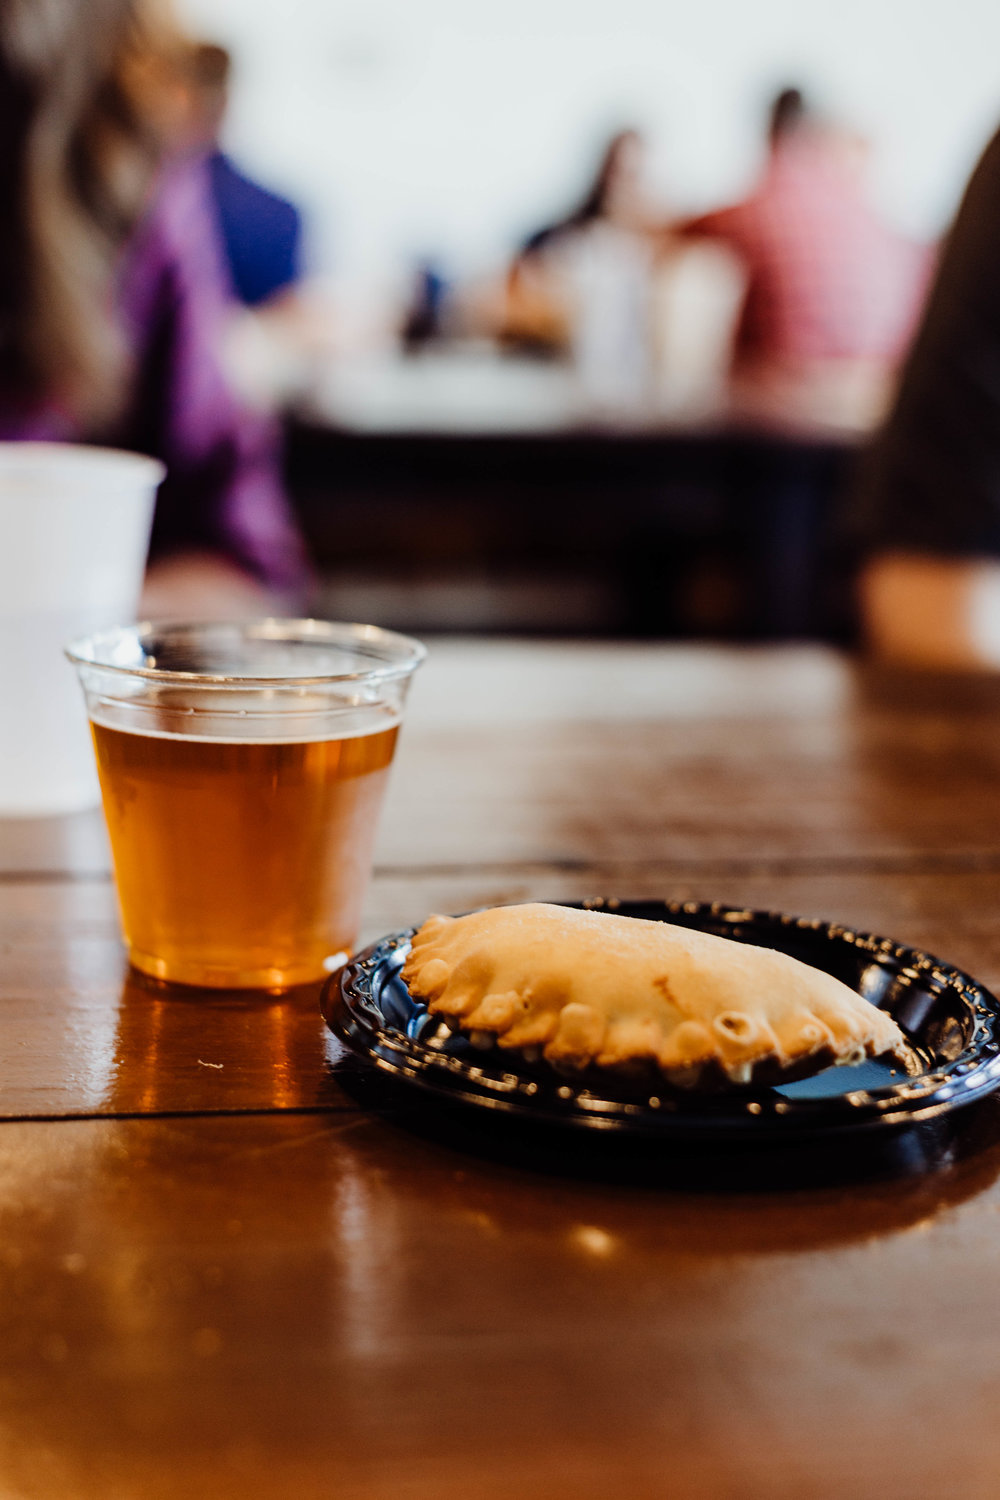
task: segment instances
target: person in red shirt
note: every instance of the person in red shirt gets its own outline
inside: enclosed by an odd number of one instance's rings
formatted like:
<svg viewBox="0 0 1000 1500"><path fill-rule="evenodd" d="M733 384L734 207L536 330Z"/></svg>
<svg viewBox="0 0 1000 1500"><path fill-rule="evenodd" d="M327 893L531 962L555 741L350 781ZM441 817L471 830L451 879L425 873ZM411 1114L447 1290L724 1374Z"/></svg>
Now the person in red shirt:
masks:
<svg viewBox="0 0 1000 1500"><path fill-rule="evenodd" d="M860 137L817 116L797 89L784 89L770 107L767 159L759 183L745 200L686 222L679 228L684 237L709 238L731 249L747 277L745 294L734 336L731 375L735 407L777 425L867 429L882 414L896 368L906 352L924 301L930 273L930 252L887 225L868 201L864 180L867 149Z"/></svg>

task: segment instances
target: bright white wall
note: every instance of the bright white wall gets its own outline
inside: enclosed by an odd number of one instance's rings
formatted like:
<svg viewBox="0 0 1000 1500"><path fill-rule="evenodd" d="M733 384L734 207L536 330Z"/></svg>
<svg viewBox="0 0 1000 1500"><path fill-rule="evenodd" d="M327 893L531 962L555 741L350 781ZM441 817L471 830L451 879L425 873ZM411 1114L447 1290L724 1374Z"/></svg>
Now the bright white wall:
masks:
<svg viewBox="0 0 1000 1500"><path fill-rule="evenodd" d="M239 70L226 140L246 168L297 198L309 214L315 267L378 281L421 251L440 255L459 275L498 263L519 235L561 211L578 191L601 137L621 122L638 122L654 137L657 188L666 206L695 208L739 191L755 168L761 105L776 84L802 80L830 107L860 123L878 146L875 188L887 211L903 226L929 237L945 223L976 155L1000 119L1000 9L995 0L569 0L180 0L181 13L196 33L231 47Z"/></svg>

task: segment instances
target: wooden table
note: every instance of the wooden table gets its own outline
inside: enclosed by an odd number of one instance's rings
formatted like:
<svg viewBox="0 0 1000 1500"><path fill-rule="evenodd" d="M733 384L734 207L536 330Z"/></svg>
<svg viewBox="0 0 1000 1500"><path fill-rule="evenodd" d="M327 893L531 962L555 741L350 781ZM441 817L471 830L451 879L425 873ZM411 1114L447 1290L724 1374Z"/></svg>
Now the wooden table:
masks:
<svg viewBox="0 0 1000 1500"><path fill-rule="evenodd" d="M0 1494L8 1500L198 1500L202 1497L482 1500L668 1496L675 1500L994 1498L1000 1490L1000 1105L989 1101L941 1125L848 1149L670 1150L637 1167L588 1145L560 1152L436 1119L422 1104L369 1087L319 1021L314 990L277 1001L156 993L126 975L100 823L97 817L2 825L0 936ZM603 894L713 898L834 918L938 952L992 985L1000 984L1000 693L992 683L874 680L825 652L440 643L417 683L385 817L364 937L476 903Z"/></svg>

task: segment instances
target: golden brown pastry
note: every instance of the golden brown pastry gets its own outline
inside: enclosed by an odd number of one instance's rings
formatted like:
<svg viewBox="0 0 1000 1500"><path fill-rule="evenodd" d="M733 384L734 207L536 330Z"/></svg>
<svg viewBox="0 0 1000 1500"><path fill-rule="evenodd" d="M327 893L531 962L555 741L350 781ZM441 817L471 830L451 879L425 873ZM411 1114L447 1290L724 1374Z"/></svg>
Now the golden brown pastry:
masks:
<svg viewBox="0 0 1000 1500"><path fill-rule="evenodd" d="M544 904L494 908L460 917L431 916L416 933L402 973L411 994L426 1001L430 1011L467 1033L475 1045L518 1049L532 1060L542 1056L561 1071L580 1072L590 1067L632 1070L637 1063L659 1071L673 1084L690 1088L713 1077L742 1085L769 1073L800 1074L834 1063L857 1063L866 1056L905 1051L905 1038L892 1018L831 976L782 953L666 923Z"/></svg>

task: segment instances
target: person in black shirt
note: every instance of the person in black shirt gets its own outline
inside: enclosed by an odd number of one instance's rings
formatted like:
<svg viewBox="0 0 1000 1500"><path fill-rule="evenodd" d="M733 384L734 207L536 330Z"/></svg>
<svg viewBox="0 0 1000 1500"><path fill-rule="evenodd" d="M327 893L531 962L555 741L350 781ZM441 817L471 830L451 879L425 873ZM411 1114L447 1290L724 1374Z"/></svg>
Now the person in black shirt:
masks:
<svg viewBox="0 0 1000 1500"><path fill-rule="evenodd" d="M921 665L1000 667L1000 131L987 147L973 174L946 243L925 314L903 373L892 412L863 462L851 510L849 528L867 556L860 587L862 618L869 644L877 654Z"/></svg>

